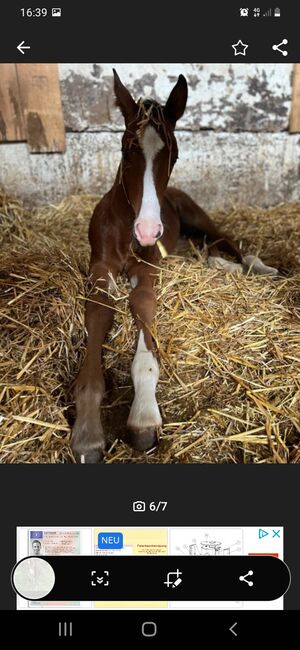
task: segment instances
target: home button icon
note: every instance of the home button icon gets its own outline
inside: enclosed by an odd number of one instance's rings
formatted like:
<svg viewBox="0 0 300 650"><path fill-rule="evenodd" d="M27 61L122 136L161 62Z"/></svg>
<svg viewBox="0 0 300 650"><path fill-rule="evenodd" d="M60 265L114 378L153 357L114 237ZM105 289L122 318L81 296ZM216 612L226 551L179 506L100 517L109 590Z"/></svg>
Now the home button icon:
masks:
<svg viewBox="0 0 300 650"><path fill-rule="evenodd" d="M142 635L145 637L152 637L156 636L157 632L157 626L155 622L151 621L147 621L143 623L141 629Z"/></svg>

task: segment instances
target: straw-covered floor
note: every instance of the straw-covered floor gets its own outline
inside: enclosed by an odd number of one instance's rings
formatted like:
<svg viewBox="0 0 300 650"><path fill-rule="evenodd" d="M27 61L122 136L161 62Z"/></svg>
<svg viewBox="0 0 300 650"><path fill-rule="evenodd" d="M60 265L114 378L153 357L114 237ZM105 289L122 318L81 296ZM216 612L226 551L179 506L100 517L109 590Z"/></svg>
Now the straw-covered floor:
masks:
<svg viewBox="0 0 300 650"><path fill-rule="evenodd" d="M126 278L120 278L114 297L115 323L105 345L105 373L107 390L102 409L102 418L110 440L105 463L300 463L299 434L300 352L300 204L288 204L267 210L246 208L212 216L240 241L244 252L259 253L266 263L281 268L284 273L280 279L256 276L238 276L207 268L205 249L200 252L188 241L185 250L164 260L157 283L158 311L153 327L153 334L157 344L160 372L157 395L164 422L158 448L142 453L134 452L122 438L126 430L126 421L133 396L130 368L135 348L135 331L128 305L129 286ZM29 210L18 201L1 194L0 198L1 254L0 436L0 462L5 463L51 463L74 462L69 445L71 424L74 419L73 384L84 355L85 337L83 322L89 254L87 227L97 197L81 195L68 197L57 206L51 205Z"/></svg>

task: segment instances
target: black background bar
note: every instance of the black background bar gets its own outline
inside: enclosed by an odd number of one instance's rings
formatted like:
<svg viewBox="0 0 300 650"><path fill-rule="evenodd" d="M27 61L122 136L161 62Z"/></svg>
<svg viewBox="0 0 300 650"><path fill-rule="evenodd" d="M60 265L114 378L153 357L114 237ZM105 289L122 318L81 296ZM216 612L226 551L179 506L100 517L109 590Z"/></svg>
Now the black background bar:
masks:
<svg viewBox="0 0 300 650"><path fill-rule="evenodd" d="M284 527L284 556L292 575L291 585L284 599L286 609L298 609L300 600L299 524L292 495L299 492L299 467L295 465L214 465L129 465L79 466L63 465L2 465L0 475L0 492L3 496L1 519L3 533L0 537L0 609L14 609L17 596L11 586L11 573L17 558L16 538L17 526L94 526L99 527L156 526L256 526L268 527L276 525ZM167 501L168 505L164 511L152 512L149 507L151 501ZM146 512L133 512L133 501L140 499L147 503ZM4 504L9 494L9 506Z"/></svg>
<svg viewBox="0 0 300 650"><path fill-rule="evenodd" d="M283 63L300 61L300 43L298 34L300 21L300 4L294 1L285 0L276 4L267 4L261 8L261 15L271 7L273 16L254 17L253 10L257 3L244 3L249 9L248 17L240 17L241 2L196 2L187 0L181 6L179 12L171 3L154 0L143 5L135 0L116 4L111 2L97 2L90 0L80 3L61 0L57 3L62 10L61 18L52 17L52 8L56 3L47 0L33 3L12 0L1 3L1 24L0 61L7 62L103 62L142 63L161 62L232 62L236 63L257 62ZM284 57L280 52L272 50L273 44L279 44L284 38L288 38L288 56ZM234 55L233 45L241 39L248 47L245 55ZM31 48L21 53L16 47L23 42ZM49 9L46 17L39 16L38 7ZM274 10L279 5L282 14L279 18L274 17ZM28 16L23 14L27 7L32 13Z"/></svg>

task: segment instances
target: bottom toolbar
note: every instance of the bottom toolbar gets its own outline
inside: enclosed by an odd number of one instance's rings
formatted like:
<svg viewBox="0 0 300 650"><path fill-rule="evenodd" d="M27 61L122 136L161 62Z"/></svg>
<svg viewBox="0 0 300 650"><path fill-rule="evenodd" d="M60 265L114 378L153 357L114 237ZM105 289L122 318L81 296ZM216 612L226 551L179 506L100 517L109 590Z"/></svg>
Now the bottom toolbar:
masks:
<svg viewBox="0 0 300 650"><path fill-rule="evenodd" d="M271 612L256 611L246 612L185 611L177 612L102 612L98 615L90 611L69 612L44 612L39 611L34 617L34 638L46 638L49 642L61 638L70 638L80 641L109 639L110 643L129 640L132 642L152 638L170 643L176 642L176 646L189 638L213 641L226 641L234 638L258 644L276 642L293 638L293 632L298 634L299 620L299 611ZM32 641L33 627L32 616L22 612L2 612L0 614L0 624L3 637L7 634L11 641Z"/></svg>
<svg viewBox="0 0 300 650"><path fill-rule="evenodd" d="M24 598L32 601L45 599L52 601L91 600L103 599L107 601L126 600L142 601L149 599L153 601L170 600L181 601L214 600L241 600L246 598L251 601L274 600L285 594L290 584L290 572L285 562L273 556L245 556L155 556L114 556L99 557L89 556L48 556L44 558L32 556L23 559L15 566L12 576L12 583L17 593Z"/></svg>

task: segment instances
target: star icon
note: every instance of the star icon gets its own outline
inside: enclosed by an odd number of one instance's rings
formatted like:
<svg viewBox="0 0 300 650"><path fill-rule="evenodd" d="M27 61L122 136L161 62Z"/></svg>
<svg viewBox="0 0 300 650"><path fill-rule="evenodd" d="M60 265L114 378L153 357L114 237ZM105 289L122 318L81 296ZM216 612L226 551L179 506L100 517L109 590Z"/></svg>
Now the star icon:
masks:
<svg viewBox="0 0 300 650"><path fill-rule="evenodd" d="M244 44L240 39L237 43L232 45L232 46L234 50L234 54L235 56L240 55L246 56L246 51L248 47L248 44Z"/></svg>

